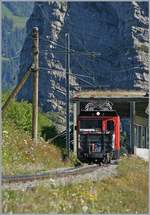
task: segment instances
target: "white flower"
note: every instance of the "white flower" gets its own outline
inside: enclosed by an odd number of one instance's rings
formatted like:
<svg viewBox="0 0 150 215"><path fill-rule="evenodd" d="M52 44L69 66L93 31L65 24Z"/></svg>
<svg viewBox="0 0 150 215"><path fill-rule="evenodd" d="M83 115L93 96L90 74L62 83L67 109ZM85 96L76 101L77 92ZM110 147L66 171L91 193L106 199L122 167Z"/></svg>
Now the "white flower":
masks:
<svg viewBox="0 0 150 215"><path fill-rule="evenodd" d="M87 207L86 205L82 207L82 211L85 213L86 213L88 209L88 205Z"/></svg>
<svg viewBox="0 0 150 215"><path fill-rule="evenodd" d="M74 194L73 192L72 197L76 196L75 192Z"/></svg>
<svg viewBox="0 0 150 215"><path fill-rule="evenodd" d="M49 181L52 186L52 187L56 187L55 180L51 178L50 179Z"/></svg>
<svg viewBox="0 0 150 215"><path fill-rule="evenodd" d="M52 183L54 183L56 181L53 179L51 177L49 181Z"/></svg>
<svg viewBox="0 0 150 215"><path fill-rule="evenodd" d="M28 144L27 140L24 140L24 143L27 144Z"/></svg>
<svg viewBox="0 0 150 215"><path fill-rule="evenodd" d="M8 134L8 131L4 130L3 133L4 134Z"/></svg>
<svg viewBox="0 0 150 215"><path fill-rule="evenodd" d="M85 203L84 202L83 198L82 200L81 198L81 204Z"/></svg>

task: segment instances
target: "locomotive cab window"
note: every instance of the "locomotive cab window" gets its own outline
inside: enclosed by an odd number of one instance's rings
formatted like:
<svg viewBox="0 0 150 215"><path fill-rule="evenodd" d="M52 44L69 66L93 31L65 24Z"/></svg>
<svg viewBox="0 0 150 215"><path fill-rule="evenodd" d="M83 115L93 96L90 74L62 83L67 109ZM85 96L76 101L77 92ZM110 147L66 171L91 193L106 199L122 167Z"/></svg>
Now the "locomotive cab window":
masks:
<svg viewBox="0 0 150 215"><path fill-rule="evenodd" d="M93 119L81 119L80 122L80 129L101 129L102 127L102 121L101 120Z"/></svg>
<svg viewBox="0 0 150 215"><path fill-rule="evenodd" d="M107 130L112 131L114 131L114 123L111 119L110 121L107 121Z"/></svg>

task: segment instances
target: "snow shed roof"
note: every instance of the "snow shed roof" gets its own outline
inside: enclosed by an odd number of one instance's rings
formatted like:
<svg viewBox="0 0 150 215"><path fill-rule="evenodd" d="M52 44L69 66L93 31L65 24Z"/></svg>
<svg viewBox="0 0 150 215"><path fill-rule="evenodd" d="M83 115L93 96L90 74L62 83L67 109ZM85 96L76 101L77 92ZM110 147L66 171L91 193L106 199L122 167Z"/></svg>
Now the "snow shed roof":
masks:
<svg viewBox="0 0 150 215"><path fill-rule="evenodd" d="M118 90L93 90L79 91L74 94L72 101L76 101L91 100L91 99L94 100L108 99L112 99L116 101L118 100L118 102L122 101L127 102L134 101L138 102L136 101L142 102L142 100L145 101L149 100L148 99L148 95L145 91L141 90L120 90L116 89Z"/></svg>

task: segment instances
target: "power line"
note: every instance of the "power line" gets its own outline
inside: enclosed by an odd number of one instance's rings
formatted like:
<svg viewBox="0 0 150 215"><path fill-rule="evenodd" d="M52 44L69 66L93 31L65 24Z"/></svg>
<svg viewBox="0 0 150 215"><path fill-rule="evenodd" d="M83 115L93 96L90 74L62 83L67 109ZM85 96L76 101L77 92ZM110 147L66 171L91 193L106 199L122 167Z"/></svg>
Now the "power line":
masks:
<svg viewBox="0 0 150 215"><path fill-rule="evenodd" d="M63 48L64 50L65 48L65 46L63 46L54 41L41 37L40 38L40 39L50 43L53 43L59 47Z"/></svg>
<svg viewBox="0 0 150 215"><path fill-rule="evenodd" d="M97 87L95 85L79 77L78 78L79 80L93 87Z"/></svg>
<svg viewBox="0 0 150 215"><path fill-rule="evenodd" d="M99 56L102 54L100 52L94 51L87 51L89 50L83 51L74 49L70 49L70 53L73 54L78 54L81 55L79 54L94 56L92 55ZM65 46L58 44L59 43L54 41L41 37L39 38L47 42L52 43L53 43L57 46L61 48L65 49ZM62 51L62 53L66 53L64 52ZM54 47L53 49L55 49Z"/></svg>
<svg viewBox="0 0 150 215"><path fill-rule="evenodd" d="M79 65L82 70L82 71L87 72L85 73L89 75L87 76L92 75L92 78L95 82L94 78L95 80L94 71L92 74L91 71L90 71L81 64L79 60L77 60L77 56L75 59L77 64Z"/></svg>
<svg viewBox="0 0 150 215"><path fill-rule="evenodd" d="M2 55L2 57L6 58L11 61L12 60L17 58L21 56L20 55L12 56L11 57Z"/></svg>
<svg viewBox="0 0 150 215"><path fill-rule="evenodd" d="M76 77L86 77L93 80L92 77L84 75L77 74L73 73L69 74Z"/></svg>

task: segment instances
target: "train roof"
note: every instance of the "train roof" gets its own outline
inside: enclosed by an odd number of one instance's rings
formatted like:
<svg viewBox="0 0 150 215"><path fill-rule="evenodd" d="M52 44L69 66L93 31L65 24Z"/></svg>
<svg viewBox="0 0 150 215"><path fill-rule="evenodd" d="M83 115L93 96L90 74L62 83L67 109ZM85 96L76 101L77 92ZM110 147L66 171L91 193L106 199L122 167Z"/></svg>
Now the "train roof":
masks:
<svg viewBox="0 0 150 215"><path fill-rule="evenodd" d="M147 100L149 97L148 92L147 92L143 90L122 90L118 89L110 90L103 89L105 90L82 90L75 93L73 97L72 101L81 101L90 100L107 99L111 99L120 101L138 101Z"/></svg>

